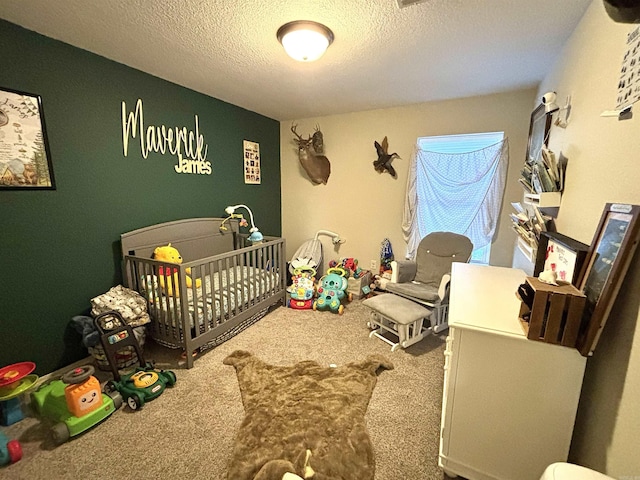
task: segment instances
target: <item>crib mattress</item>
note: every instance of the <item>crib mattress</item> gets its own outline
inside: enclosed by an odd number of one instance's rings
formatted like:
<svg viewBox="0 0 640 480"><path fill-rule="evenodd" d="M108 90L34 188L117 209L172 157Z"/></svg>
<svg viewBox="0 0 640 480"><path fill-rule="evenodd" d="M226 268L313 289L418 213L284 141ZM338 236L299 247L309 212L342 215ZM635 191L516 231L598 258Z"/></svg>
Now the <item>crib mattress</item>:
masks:
<svg viewBox="0 0 640 480"><path fill-rule="evenodd" d="M187 289L188 308L190 320L190 329L198 325L203 327L206 321L212 329L223 322L225 318L229 318L237 308L249 305L266 295L278 284L278 274L270 271L253 267L237 266L204 276L201 286L195 289L195 299L193 289ZM153 294L159 291L157 276L148 274L143 281L143 285L152 285L154 288L144 288L150 302L150 314L154 321L163 323L175 328L181 328L181 306L184 296L175 297Z"/></svg>

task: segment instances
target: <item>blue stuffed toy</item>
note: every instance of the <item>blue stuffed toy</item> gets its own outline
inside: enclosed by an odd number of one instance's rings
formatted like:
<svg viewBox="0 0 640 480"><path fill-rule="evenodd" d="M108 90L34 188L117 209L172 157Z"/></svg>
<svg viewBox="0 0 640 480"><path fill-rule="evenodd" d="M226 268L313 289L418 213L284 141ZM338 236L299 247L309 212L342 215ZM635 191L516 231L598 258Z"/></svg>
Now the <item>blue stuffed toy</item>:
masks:
<svg viewBox="0 0 640 480"><path fill-rule="evenodd" d="M344 310L343 300L352 301L352 294L347 292L348 283L345 270L341 268L329 268L326 275L320 279L320 285L317 289L317 299L313 304L313 310L330 310L334 313L342 314Z"/></svg>

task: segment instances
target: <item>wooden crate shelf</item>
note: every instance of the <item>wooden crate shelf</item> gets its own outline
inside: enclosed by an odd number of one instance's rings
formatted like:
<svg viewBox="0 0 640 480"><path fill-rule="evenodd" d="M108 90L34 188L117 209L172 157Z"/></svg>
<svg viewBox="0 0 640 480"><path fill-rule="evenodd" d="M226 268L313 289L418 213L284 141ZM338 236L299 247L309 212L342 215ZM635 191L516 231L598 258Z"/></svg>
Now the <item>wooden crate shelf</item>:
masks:
<svg viewBox="0 0 640 480"><path fill-rule="evenodd" d="M576 347L582 321L586 298L584 294L570 284L555 286L544 283L534 277L527 277L525 285L531 294L529 300L522 299L519 316L521 324L528 339L561 345L569 347Z"/></svg>

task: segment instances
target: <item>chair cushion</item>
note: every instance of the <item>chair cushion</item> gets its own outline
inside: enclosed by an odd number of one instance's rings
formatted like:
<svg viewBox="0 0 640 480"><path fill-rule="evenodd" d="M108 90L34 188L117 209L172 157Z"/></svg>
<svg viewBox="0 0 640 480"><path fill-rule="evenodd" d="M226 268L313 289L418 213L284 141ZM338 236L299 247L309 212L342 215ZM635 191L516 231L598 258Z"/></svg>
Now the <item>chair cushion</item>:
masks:
<svg viewBox="0 0 640 480"><path fill-rule="evenodd" d="M363 305L374 310L400 324L407 325L411 324L420 319L428 317L431 314L429 310L412 301L393 294L386 293L375 296L363 301Z"/></svg>
<svg viewBox="0 0 640 480"><path fill-rule="evenodd" d="M399 294L400 295L412 297L423 301L432 302L439 300L438 290L439 284L435 286L422 283L413 282L401 283L394 283L388 282L385 289L390 292Z"/></svg>
<svg viewBox="0 0 640 480"><path fill-rule="evenodd" d="M415 278L416 281L433 287L437 290L440 284L443 275L451 272L451 264L454 262L468 262L473 249L473 245L469 239L465 236L448 232L433 232L422 239L420 243L416 254L417 270Z"/></svg>

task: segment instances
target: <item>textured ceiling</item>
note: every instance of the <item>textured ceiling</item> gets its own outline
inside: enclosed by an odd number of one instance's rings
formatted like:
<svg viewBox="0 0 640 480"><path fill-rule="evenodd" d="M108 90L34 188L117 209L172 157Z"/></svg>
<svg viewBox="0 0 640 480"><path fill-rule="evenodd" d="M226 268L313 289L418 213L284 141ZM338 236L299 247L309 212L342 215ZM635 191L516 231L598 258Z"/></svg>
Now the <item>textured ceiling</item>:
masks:
<svg viewBox="0 0 640 480"><path fill-rule="evenodd" d="M0 4L0 18L211 96L279 120L288 120L484 94L535 86L554 63L556 57L592 0L428 0L400 9L396 0L3 0ZM289 58L276 39L276 31L284 23L299 19L315 20L328 26L335 33L335 41L321 59L313 63L299 63Z"/></svg>

